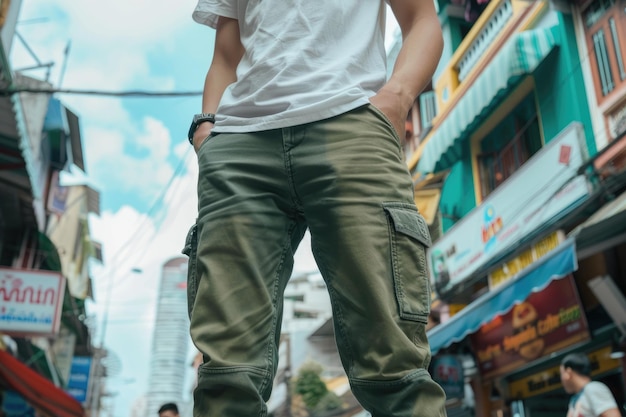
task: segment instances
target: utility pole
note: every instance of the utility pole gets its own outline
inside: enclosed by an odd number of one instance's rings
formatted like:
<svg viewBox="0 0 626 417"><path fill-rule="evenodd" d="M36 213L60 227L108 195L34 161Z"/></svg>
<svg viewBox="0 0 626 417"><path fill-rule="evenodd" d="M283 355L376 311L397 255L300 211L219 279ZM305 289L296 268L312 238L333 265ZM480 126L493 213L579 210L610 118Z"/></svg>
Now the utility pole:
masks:
<svg viewBox="0 0 626 417"><path fill-rule="evenodd" d="M286 405L285 412L286 417L292 417L292 403L291 380L292 376L291 365L291 344L290 335L288 332L285 337L287 362L286 367L284 373L284 382L286 386Z"/></svg>
<svg viewBox="0 0 626 417"><path fill-rule="evenodd" d="M103 363L103 359L109 355L105 345L108 322L108 318L110 307L113 287L115 280L113 274L108 274L108 279L105 296L100 339L98 347L95 348L92 369L92 382L90 410L89 417L100 417L101 403L101 396L103 388L105 375L105 369ZM130 269L130 273L139 273L143 272L141 268L134 267Z"/></svg>

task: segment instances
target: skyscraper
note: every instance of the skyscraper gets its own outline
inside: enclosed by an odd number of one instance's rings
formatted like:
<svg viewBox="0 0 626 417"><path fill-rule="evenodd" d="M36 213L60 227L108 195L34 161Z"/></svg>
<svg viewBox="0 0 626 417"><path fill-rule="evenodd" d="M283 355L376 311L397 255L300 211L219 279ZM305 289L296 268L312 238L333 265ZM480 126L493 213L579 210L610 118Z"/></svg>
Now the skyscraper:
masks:
<svg viewBox="0 0 626 417"><path fill-rule="evenodd" d="M165 402L176 402L180 408L185 408L183 402L183 393L188 391L186 385L187 381L186 372L190 367L187 363L187 357L190 344L186 294L187 274L187 257L175 257L164 263L158 296L156 316L152 345L149 386L147 400L147 416L156 417L158 409Z"/></svg>

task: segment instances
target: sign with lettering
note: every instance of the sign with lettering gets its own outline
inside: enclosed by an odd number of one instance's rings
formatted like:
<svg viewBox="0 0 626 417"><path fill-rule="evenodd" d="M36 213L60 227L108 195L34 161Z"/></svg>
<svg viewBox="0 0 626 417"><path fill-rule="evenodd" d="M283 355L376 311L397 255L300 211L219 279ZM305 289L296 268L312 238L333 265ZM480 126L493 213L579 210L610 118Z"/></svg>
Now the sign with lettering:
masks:
<svg viewBox="0 0 626 417"><path fill-rule="evenodd" d="M522 399L546 393L562 387L560 376L560 368L558 365L521 379L512 381L509 385L509 391L512 399ZM592 370L591 377L616 369L620 367L620 361L610 357L611 351L611 347L607 346L588 354Z"/></svg>
<svg viewBox="0 0 626 417"><path fill-rule="evenodd" d="M505 283L522 273L524 270L559 246L565 239L565 235L563 231L559 230L545 237L518 256L505 263L500 267L490 273L488 277L489 289L492 290Z"/></svg>
<svg viewBox="0 0 626 417"><path fill-rule="evenodd" d="M11 335L48 336L56 334L59 330L61 311L64 297L65 285L65 278L59 273L47 271L0 268L0 331Z"/></svg>
<svg viewBox="0 0 626 417"><path fill-rule="evenodd" d="M548 224L552 224L589 196L590 190L584 175L578 175L577 171L586 159L583 127L578 123L572 123L531 158L516 172L486 198L481 204L466 215L439 239L434 244L429 253L435 287L441 295L460 283L473 276L480 268L508 251L533 232Z"/></svg>
<svg viewBox="0 0 626 417"><path fill-rule="evenodd" d="M465 382L462 364L458 357L454 355L438 355L433 359L432 372L433 379L444 389L447 399L464 399L464 386Z"/></svg>
<svg viewBox="0 0 626 417"><path fill-rule="evenodd" d="M72 361L71 369L66 391L69 394L78 401L84 404L86 403L92 364L92 358L88 357L74 357Z"/></svg>
<svg viewBox="0 0 626 417"><path fill-rule="evenodd" d="M575 343L589 339L588 328L582 307L571 275L565 278L554 280L542 291L531 294L525 301L515 305L510 311L495 318L470 336L480 371L485 378L504 374L525 364Z"/></svg>

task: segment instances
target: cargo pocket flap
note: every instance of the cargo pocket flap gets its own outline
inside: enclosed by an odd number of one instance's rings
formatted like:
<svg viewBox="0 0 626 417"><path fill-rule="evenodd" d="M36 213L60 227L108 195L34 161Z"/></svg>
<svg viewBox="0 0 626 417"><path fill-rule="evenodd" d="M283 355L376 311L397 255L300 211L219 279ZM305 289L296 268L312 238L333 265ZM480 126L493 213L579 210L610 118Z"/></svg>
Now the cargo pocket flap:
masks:
<svg viewBox="0 0 626 417"><path fill-rule="evenodd" d="M183 247L182 253L188 256L189 256L192 250L193 246L195 242L197 230L197 224L194 224L190 229L186 237L185 242L184 249Z"/></svg>
<svg viewBox="0 0 626 417"><path fill-rule="evenodd" d="M401 208L385 206L384 208L389 214L393 221L393 224L396 231L411 237L421 242L424 246L429 247L432 245L430 235L426 221L419 212Z"/></svg>

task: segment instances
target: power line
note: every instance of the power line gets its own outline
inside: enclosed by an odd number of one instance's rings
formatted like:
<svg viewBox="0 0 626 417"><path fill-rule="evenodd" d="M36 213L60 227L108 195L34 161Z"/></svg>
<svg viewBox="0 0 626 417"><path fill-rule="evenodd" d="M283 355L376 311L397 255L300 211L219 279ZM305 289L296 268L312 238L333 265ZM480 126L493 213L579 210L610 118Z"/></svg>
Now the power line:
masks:
<svg viewBox="0 0 626 417"><path fill-rule="evenodd" d="M116 91L97 90L85 89L73 89L51 88L37 88L16 86L5 89L0 89L0 95L4 96L8 96L19 93L52 94L58 93L63 94L88 95L95 96L128 97L133 97L137 98L146 97L164 97L162 98L200 96L204 93L201 91L154 91L138 90Z"/></svg>

